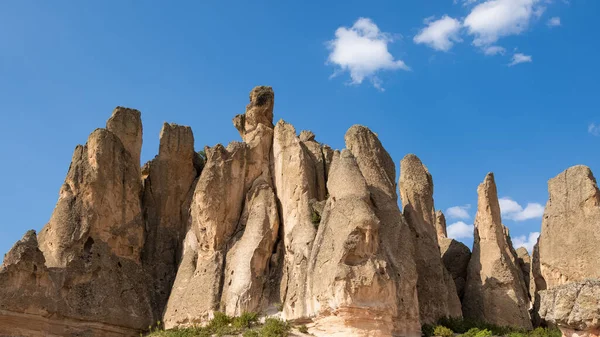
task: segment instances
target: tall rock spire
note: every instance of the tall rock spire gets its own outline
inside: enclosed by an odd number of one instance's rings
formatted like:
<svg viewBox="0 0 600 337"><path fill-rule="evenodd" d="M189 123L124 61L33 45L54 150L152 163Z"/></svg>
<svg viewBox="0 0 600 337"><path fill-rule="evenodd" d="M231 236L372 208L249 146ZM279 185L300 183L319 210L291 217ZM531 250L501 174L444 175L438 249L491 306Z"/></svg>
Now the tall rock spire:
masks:
<svg viewBox="0 0 600 337"><path fill-rule="evenodd" d="M513 249L501 221L500 208L493 173L488 173L478 188L478 207L475 222L474 249L469 264L463 306L465 317L482 320L503 326L515 326L527 329L532 327L528 311L528 302L527 290Z"/></svg>
<svg viewBox="0 0 600 337"><path fill-rule="evenodd" d="M433 323L443 317L462 317L461 306L453 278L442 263L437 232L435 226L436 218L433 199L433 182L430 174L419 158L412 154L408 154L402 160L399 187L405 217L411 230L415 248L415 257L418 275L417 288L419 302L420 316L422 323Z"/></svg>

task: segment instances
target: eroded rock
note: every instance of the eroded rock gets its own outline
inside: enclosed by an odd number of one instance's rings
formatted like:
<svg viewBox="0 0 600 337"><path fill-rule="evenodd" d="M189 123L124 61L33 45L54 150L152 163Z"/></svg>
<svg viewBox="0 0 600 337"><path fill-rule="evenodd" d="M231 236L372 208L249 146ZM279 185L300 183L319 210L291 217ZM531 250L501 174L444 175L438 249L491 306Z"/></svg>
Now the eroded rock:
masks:
<svg viewBox="0 0 600 337"><path fill-rule="evenodd" d="M463 301L463 310L465 317L482 320L503 326L513 326L528 329L532 327L528 311L528 298L519 266L512 248L507 240L507 234L501 222L500 209L493 173L488 173L484 180L478 187L478 206L475 223L474 247L468 267L467 279Z"/></svg>
<svg viewBox="0 0 600 337"><path fill-rule="evenodd" d="M600 279L587 279L582 281L566 283L540 292L541 297L540 316L548 322L559 327L565 337L595 337L600 336Z"/></svg>
<svg viewBox="0 0 600 337"><path fill-rule="evenodd" d="M427 169L415 155L409 154L402 159L399 186L402 202L404 215L411 230L415 247L415 258L418 277L417 286L421 323L433 323L443 317L462 317L461 305L453 278L442 263L438 241L438 234L435 226L436 218L433 200L433 183L432 178Z"/></svg>
<svg viewBox="0 0 600 337"><path fill-rule="evenodd" d="M395 289L393 293L395 310L394 329L398 334L409 336L418 332L420 323L418 307L417 288L417 270L415 264L415 255L411 232L398 206L395 179L396 173L393 161L375 134L366 127L355 125L348 130L345 136L346 147L352 152L368 187L374 212L380 222L379 229L380 246L376 256L386 262L387 267L384 271Z"/></svg>
<svg viewBox="0 0 600 337"><path fill-rule="evenodd" d="M578 281L588 278L600 278L600 249L598 249L600 241L600 193L595 179L591 171L588 167L580 165L569 168L552 179L548 183L549 198L545 209L539 243L540 271L548 289L570 282Z"/></svg>

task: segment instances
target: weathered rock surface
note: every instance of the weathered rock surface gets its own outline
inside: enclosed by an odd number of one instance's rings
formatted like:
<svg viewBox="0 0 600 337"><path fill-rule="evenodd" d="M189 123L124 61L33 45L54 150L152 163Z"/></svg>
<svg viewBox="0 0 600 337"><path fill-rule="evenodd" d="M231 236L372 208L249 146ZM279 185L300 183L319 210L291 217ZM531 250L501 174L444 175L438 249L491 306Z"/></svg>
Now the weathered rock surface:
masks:
<svg viewBox="0 0 600 337"><path fill-rule="evenodd" d="M516 249L517 261L525 282L526 288L529 294L530 285L531 259L529 253L525 247L520 247Z"/></svg>
<svg viewBox="0 0 600 337"><path fill-rule="evenodd" d="M600 336L600 279L587 279L582 281L568 283L540 292L541 297L540 316L547 321L559 327L565 337L577 336L578 337L595 337Z"/></svg>
<svg viewBox="0 0 600 337"><path fill-rule="evenodd" d="M548 289L570 282L578 281L588 278L600 278L600 215L600 193L595 179L591 171L588 167L580 165L569 168L548 182L549 199L546 205L539 242L540 270Z"/></svg>
<svg viewBox="0 0 600 337"><path fill-rule="evenodd" d="M345 150L333 161L328 186L330 194L308 264L308 307L311 314L316 316L320 333L331 332L352 334L353 336L390 335L394 332L394 319L398 316L394 283L390 282L388 264L378 253L380 249L379 234L380 222L373 211L366 183L350 151ZM373 301L376 296L379 300Z"/></svg>
<svg viewBox="0 0 600 337"><path fill-rule="evenodd" d="M275 194L269 183L261 180L257 180L247 195L244 209L240 222L240 231L232 241L226 259L227 263L224 273L224 282L222 300L222 310L228 314L238 316L245 312L260 312L262 308L264 286L267 281L270 258L276 241L279 227L279 220Z"/></svg>
<svg viewBox="0 0 600 337"><path fill-rule="evenodd" d="M187 231L188 223L190 202L195 180L200 173L194 163L195 154L193 133L190 127L165 123L160 133L159 153L153 160L146 164L147 176L143 179L144 191L143 198L146 238L142 259L150 278L153 282L153 288L151 292L153 299L153 306L156 311L155 316L157 320L162 319L162 311L166 305L181 257L182 243Z"/></svg>
<svg viewBox="0 0 600 337"><path fill-rule="evenodd" d="M478 187L478 208L475 220L474 248L469 263L465 291L463 301L463 312L465 317L484 320L499 325L504 325L520 327L528 329L532 327L528 311L528 298L519 266L512 248L507 240L507 235L501 222L500 210L493 173L488 173L484 180Z"/></svg>
<svg viewBox="0 0 600 337"><path fill-rule="evenodd" d="M243 209L247 147L246 143L232 143L226 148L219 144L214 147L206 149L207 161L196 187L190 208L191 226L185 240L183 255L164 315L165 326L170 327L200 323L219 309L221 299L222 283L227 245L237 229L240 216Z"/></svg>
<svg viewBox="0 0 600 337"><path fill-rule="evenodd" d="M276 191L280 204L280 216L282 220L284 252L283 273L280 285L280 294L285 318L298 318L307 316L306 303L306 284L308 260L316 232L315 226L312 222L312 210L310 204L310 199L316 199L315 177L314 164L309 155L304 149L293 126L283 121L279 121L275 127L273 144L274 170L274 179Z"/></svg>
<svg viewBox="0 0 600 337"><path fill-rule="evenodd" d="M415 248L415 258L418 277L417 288L421 323L433 323L443 317L462 317L461 305L453 278L442 263L435 224L436 218L433 200L433 183L432 178L427 169L415 155L409 154L402 159L399 186L405 217L412 232Z"/></svg>
<svg viewBox="0 0 600 337"><path fill-rule="evenodd" d="M376 255L386 263L386 274L395 289L393 293L395 310L394 331L401 335L413 335L418 329L419 322L418 301L416 290L417 277L414 256L414 250L410 230L403 217L398 206L395 180L396 172L393 161L375 134L364 126L355 125L346 132L345 139L346 146L352 153L368 188L374 212L380 222L379 229L379 249Z"/></svg>
<svg viewBox="0 0 600 337"><path fill-rule="evenodd" d="M443 238L447 238L447 234L446 221L445 216L442 211L439 210L435 212L435 227L438 238L438 239Z"/></svg>
<svg viewBox="0 0 600 337"><path fill-rule="evenodd" d="M441 237L443 238L438 238L439 242L442 261L447 270L452 275L458 296L461 301L464 295L464 290L466 282L468 265L471 257L471 250L465 245L457 240Z"/></svg>
<svg viewBox="0 0 600 337"><path fill-rule="evenodd" d="M139 158L132 157L131 152L139 155L141 142L127 143L128 137L121 139L115 134L105 129L97 129L89 137L86 145L76 147L66 179L61 188L58 202L49 222L39 234L40 248L44 253L48 267L64 267L79 255L88 238L107 243L113 254L139 263L144 239L144 228L140 195L142 189L140 177ZM139 111L129 109L116 109L109 123L113 129L120 130L141 129L141 125L135 127L131 125L132 121L139 120ZM119 127L116 122L121 120L127 124Z"/></svg>

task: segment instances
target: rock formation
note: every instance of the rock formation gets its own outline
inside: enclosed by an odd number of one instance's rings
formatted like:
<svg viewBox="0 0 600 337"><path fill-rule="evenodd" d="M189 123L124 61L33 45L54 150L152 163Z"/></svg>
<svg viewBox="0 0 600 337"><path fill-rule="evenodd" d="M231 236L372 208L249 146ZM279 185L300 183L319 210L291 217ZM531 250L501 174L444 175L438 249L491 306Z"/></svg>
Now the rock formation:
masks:
<svg viewBox="0 0 600 337"><path fill-rule="evenodd" d="M375 134L364 126L355 125L348 130L345 136L346 147L352 152L368 187L376 216L380 221L379 237L380 243L380 250L377 254L388 263L389 269L385 272L395 286L396 325L395 329L402 335L411 335L415 333L419 321L418 302L416 291L417 274L414 257L414 248L410 230L398 206L398 200L395 183L396 171L391 157L384 148Z"/></svg>
<svg viewBox="0 0 600 337"><path fill-rule="evenodd" d="M532 287L534 323L540 323L544 320L558 325L566 336L579 335L598 336L599 307L600 255L599 245L600 239L600 195L595 178L588 167L580 165L569 168L548 181L549 198L545 209L540 237L534 251L532 262Z"/></svg>
<svg viewBox="0 0 600 337"><path fill-rule="evenodd" d="M442 263L438 241L438 234L435 226L436 218L433 200L433 183L432 178L427 169L415 155L409 154L402 159L399 186L405 217L411 230L414 242L418 278L417 287L421 322L426 323L433 323L443 317L462 317L461 305L453 278Z"/></svg>
<svg viewBox="0 0 600 337"><path fill-rule="evenodd" d="M600 249L598 249L600 240L600 193L594 177L590 169L585 166L574 166L559 174L548 182L549 199L546 205L539 242L540 270L546 284L547 289L570 282L578 281L588 278L600 278Z"/></svg>
<svg viewBox="0 0 600 337"><path fill-rule="evenodd" d="M454 281L458 297L462 300L464 294L464 290L466 282L468 265L471 257L471 251L467 246L457 240L446 238L439 238L439 242L442 261L445 267L451 275Z"/></svg>
<svg viewBox="0 0 600 337"><path fill-rule="evenodd" d="M520 247L516 249L517 259L518 265L521 270L525 283L528 294L530 289L531 259L529 253L525 247Z"/></svg>
<svg viewBox="0 0 600 337"><path fill-rule="evenodd" d="M114 336L131 335L151 324L154 317L148 290L149 286L141 260L144 238L144 227L140 195L142 191L140 175L139 158L142 128L139 111L117 107L107 125L107 129L98 129L91 134L85 146L77 146L54 212L49 222L41 231L38 238L30 231L15 245L5 260L0 273L0 287L4 293L0 298L0 325L9 333L18 333L28 336L47 336L50 332L60 336L84 333L95 336Z"/></svg>
<svg viewBox="0 0 600 337"><path fill-rule="evenodd" d="M598 337L599 250L600 194L589 169L582 166L569 169L549 182L550 195L539 243L533 253L530 269L526 251L513 249L508 230L501 224L499 204L492 174L478 188L479 199L473 255L462 243L447 238L444 214L434 210L432 177L414 154L403 158L399 186L404 212L399 209L395 164L373 131L355 124L344 136L346 149L338 151L318 142L311 131L300 132L283 120L273 124L274 92L269 86L254 87L245 111L232 120L243 141L204 148L204 155L196 152L191 127L164 123L157 156L140 168L142 137L141 113L137 110L117 107L103 129L92 131L85 145L77 146L51 219L38 234L30 230L6 255L0 269L0 336L59 336L114 337L137 336L160 319L167 328L203 324L219 310L233 316L254 311L306 323L315 337L420 336L421 323L431 323L444 316L461 317L461 297L465 316L503 325L529 328L527 281L534 301L532 316L537 325L542 318L562 328L565 334Z"/></svg>
<svg viewBox="0 0 600 337"><path fill-rule="evenodd" d="M559 327L565 337L600 337L600 280L596 279L587 279L582 281L572 282L554 287L549 290L541 291L541 305L539 313L546 321Z"/></svg>
<svg viewBox="0 0 600 337"><path fill-rule="evenodd" d="M528 329L532 327L528 311L528 298L521 271L516 260L516 255L504 227L501 222L500 211L496 187L493 174L489 172L478 188L478 207L475 222L474 246L468 268L467 278L463 302L463 312L465 317L482 320L504 326L514 326Z"/></svg>
<svg viewBox="0 0 600 337"><path fill-rule="evenodd" d="M447 238L447 234L446 221L445 216L442 211L439 210L435 212L435 227L437 235L439 241L440 238Z"/></svg>

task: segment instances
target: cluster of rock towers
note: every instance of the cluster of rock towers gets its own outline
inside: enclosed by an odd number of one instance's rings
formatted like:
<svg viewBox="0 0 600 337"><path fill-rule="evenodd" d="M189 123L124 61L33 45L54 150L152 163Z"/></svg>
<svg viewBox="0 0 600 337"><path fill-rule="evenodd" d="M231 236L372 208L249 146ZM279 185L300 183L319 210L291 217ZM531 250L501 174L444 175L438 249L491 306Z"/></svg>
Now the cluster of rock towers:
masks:
<svg viewBox="0 0 600 337"><path fill-rule="evenodd" d="M494 176L490 172L479 186L473 250L446 236L445 216L434 208L432 176L418 158L410 153L400 162L400 181L396 183L396 166L374 133L364 126L352 126L345 135L346 149L338 151L316 141L310 130L298 134L292 125L283 121L273 124L274 93L270 87L254 87L246 111L232 120L244 141L204 148L205 157L195 151L192 130L186 126L163 124L158 155L141 168L142 125L140 111L117 107L104 128L93 131L84 146L77 146L50 222L37 234L29 230L6 255L0 270L0 336L135 336L159 320L168 328L204 323L218 310L234 316L246 312L276 313L286 319L308 321L309 331L317 336L421 336L421 324L434 322L443 317L467 317L529 329L540 324L558 324L564 333L597 336L600 323L600 193L590 170L582 165L570 168L549 182L550 195L542 225L542 233L532 258L522 249L514 250L507 228L502 225ZM398 206L398 190L403 208Z"/></svg>

